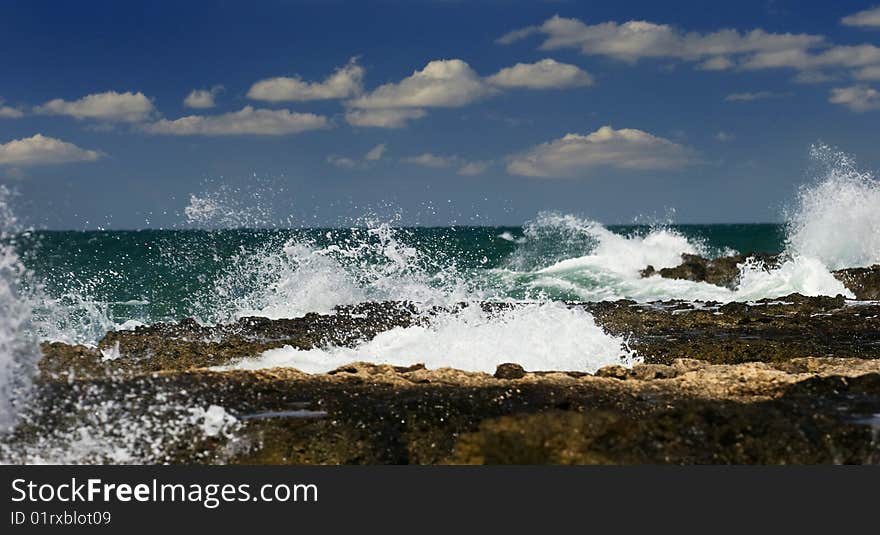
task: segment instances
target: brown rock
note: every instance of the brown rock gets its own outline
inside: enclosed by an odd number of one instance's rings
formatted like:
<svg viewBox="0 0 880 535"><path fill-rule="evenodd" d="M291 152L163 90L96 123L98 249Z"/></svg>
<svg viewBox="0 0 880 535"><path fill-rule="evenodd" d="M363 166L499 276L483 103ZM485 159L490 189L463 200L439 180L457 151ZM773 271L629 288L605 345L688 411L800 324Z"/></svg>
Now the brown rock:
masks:
<svg viewBox="0 0 880 535"><path fill-rule="evenodd" d="M863 300L880 300L880 264L876 264L870 267L856 268L850 268L834 271L833 275L845 285L855 295L856 299Z"/></svg>
<svg viewBox="0 0 880 535"><path fill-rule="evenodd" d="M522 366L514 363L504 363L497 366L494 377L498 379L507 379L509 380L518 379L525 377L526 373Z"/></svg>

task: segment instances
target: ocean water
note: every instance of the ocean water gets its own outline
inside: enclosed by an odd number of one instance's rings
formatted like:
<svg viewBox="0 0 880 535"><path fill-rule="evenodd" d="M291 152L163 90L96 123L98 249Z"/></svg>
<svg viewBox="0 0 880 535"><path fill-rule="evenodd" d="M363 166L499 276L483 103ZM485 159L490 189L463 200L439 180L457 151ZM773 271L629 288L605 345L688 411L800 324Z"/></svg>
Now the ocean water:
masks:
<svg viewBox="0 0 880 535"><path fill-rule="evenodd" d="M652 263L656 268L679 264L681 252L720 254L736 251L782 252L785 234L783 225L672 225L659 228L640 226L603 226L569 216L545 214L525 227L473 227L395 228L385 225L351 229L258 230L180 230L31 232L17 237L15 251L46 301L43 320L71 322L57 327L57 336L88 341L89 331L101 332L129 321L152 323L193 317L208 324L250 314L274 317L294 317L311 311L328 312L336 305L373 299L454 300L459 299L576 300L640 296L629 275ZM674 289L657 289L656 298L679 298Z"/></svg>
<svg viewBox="0 0 880 535"><path fill-rule="evenodd" d="M515 227L400 228L391 222L367 218L350 227L318 229L214 228L238 226L249 199L236 198L232 205L222 205L224 198L193 195L183 225L208 226L211 230L189 229L128 231L21 231L8 207L7 190L0 191L0 428L11 424L27 399L28 386L39 355L38 343L45 340L94 345L109 331L192 317L204 324L217 324L248 316L276 318L298 317L310 312L332 313L336 306L376 300L407 300L426 307L465 303L461 312L436 315L428 324L393 329L352 347L326 347L305 351L284 347L246 358L227 367L247 369L290 366L315 374L355 361L454 368L491 372L502 362L518 362L528 370L594 370L608 364L632 365L641 358L629 350L625 339L606 334L588 312L566 308L564 301L636 300L749 301L791 294L852 296L830 271L880 263L880 186L872 174L860 170L852 159L825 147L815 147L814 156L820 171L795 197L781 224L693 225L605 225L584 216L546 211ZM715 257L740 252L782 253L784 261L772 271L753 263L742 264L739 285L733 289L639 274L648 264L657 269L679 265L682 253ZM492 314L475 305L483 301L508 301L521 305ZM121 445L114 458L126 459L130 451ZM108 431L95 423L94 437ZM146 424L129 421L133 430Z"/></svg>

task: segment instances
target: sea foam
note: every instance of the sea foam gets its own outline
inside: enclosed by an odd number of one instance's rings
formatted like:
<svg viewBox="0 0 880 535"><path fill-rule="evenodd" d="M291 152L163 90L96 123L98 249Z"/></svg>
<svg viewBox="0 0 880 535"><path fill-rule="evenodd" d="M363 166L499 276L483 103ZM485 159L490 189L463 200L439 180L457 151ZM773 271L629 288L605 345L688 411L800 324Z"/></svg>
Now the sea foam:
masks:
<svg viewBox="0 0 880 535"><path fill-rule="evenodd" d="M478 305L471 305L458 312L442 314L426 325L396 328L383 332L353 348L341 347L301 350L290 347L270 350L253 359L246 359L230 367L240 369L254 369L278 367L293 367L309 373L322 373L352 362L360 361L401 366L423 363L429 369L448 367L469 371L494 372L499 363L516 362L528 370L568 370L590 372L610 364L630 365L638 359L629 352L624 339L606 334L595 322L592 315L582 309L570 308L560 303L535 303L497 312L486 312Z"/></svg>

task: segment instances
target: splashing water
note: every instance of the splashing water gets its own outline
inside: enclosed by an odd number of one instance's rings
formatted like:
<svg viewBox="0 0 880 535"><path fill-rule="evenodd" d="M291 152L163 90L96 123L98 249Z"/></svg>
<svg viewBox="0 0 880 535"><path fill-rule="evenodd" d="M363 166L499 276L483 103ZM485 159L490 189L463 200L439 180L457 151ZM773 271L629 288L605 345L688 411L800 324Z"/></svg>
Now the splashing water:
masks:
<svg viewBox="0 0 880 535"><path fill-rule="evenodd" d="M10 232L16 225L16 220L8 205L10 193L7 188L0 186L0 434L15 423L21 406L27 397L37 355L36 341L29 333L30 304L20 296L19 283L25 275L25 269L10 243Z"/></svg>
<svg viewBox="0 0 880 535"><path fill-rule="evenodd" d="M742 264L739 285L733 289L657 276L642 277L641 270L650 265L657 269L679 265L682 253L715 256L736 253L731 246L688 229L666 225L620 229L570 215L545 212L518 229L403 229L388 221L364 220L355 228L257 233L253 231L168 232L145 236L131 234L131 245L97 235L87 241L106 240L107 257L100 256L102 249L72 249L94 263L104 258L106 269L86 275L72 263L56 270L66 279L51 289L32 291L33 317L29 328L41 338L94 345L106 331L190 316L209 325L251 315L279 318L298 317L310 312L332 313L336 306L378 300L403 300L432 305L494 301L529 303L568 300L598 301L627 298L641 302L675 299L728 302L773 298L796 292L808 295L852 295L829 271L841 267L867 265L880 261L880 217L874 207L880 206L880 189L871 175L858 171L852 159L820 146L812 154L823 169L818 181L800 190L797 209L789 217L781 267L768 270L755 263ZM270 213L259 196L220 186L193 197L185 212L190 224L217 227L261 224ZM10 267L18 265L13 251L6 250L4 260ZM70 254L60 247L52 254ZM107 289L121 287L115 295Z"/></svg>
<svg viewBox="0 0 880 535"><path fill-rule="evenodd" d="M426 325L398 328L384 332L354 348L333 347L321 349L301 350L289 347L267 351L257 358L244 360L227 368L254 369L277 367L293 367L309 373L322 373L352 362L360 361L401 366L423 363L429 369L448 367L469 371L494 372L498 364L515 361L527 370L566 370L592 372L603 366L613 364L631 365L639 359L630 354L623 339L609 335L596 325L591 314L580 309L570 308L560 303L534 303L498 312L486 312L478 305L471 305L456 313L443 314Z"/></svg>
<svg viewBox="0 0 880 535"><path fill-rule="evenodd" d="M237 256L215 285L207 298L215 297L204 317L220 317L228 320L253 315L274 318L299 317L308 312L331 313L335 306L382 300L408 300L427 305L448 304L474 297L473 289L457 272L454 262L444 265L443 259L431 258L414 246L405 244L401 239L403 232L387 223L368 221L366 228L354 228L346 231L328 230L321 245L314 239L289 239L279 247L271 243L257 253Z"/></svg>
<svg viewBox="0 0 880 535"><path fill-rule="evenodd" d="M812 147L811 156L821 169L821 180L802 188L798 195L798 205L788 220L789 232L787 247L791 254L814 258L832 269L865 266L880 263L880 184L872 174L858 169L853 158L824 145Z"/></svg>

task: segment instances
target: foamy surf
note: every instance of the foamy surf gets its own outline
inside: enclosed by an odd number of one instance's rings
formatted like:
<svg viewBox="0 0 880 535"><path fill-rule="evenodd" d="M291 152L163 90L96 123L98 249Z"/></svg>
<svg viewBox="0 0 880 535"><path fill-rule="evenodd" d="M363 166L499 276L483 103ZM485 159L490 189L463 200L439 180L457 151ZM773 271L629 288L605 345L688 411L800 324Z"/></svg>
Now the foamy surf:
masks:
<svg viewBox="0 0 880 535"><path fill-rule="evenodd" d="M528 371L557 370L592 372L601 367L613 364L630 366L639 359L629 352L624 339L607 334L596 324L592 315L581 309L569 308L560 303L535 303L495 312L487 312L478 305L472 305L454 313L445 313L425 325L394 328L352 348L338 347L304 350L287 347L267 351L255 358L243 360L234 365L217 369L259 369L279 367L292 367L308 373L323 373L352 362L361 361L399 366L423 364L430 369L449 367L463 370L492 373L500 363L515 362Z"/></svg>

